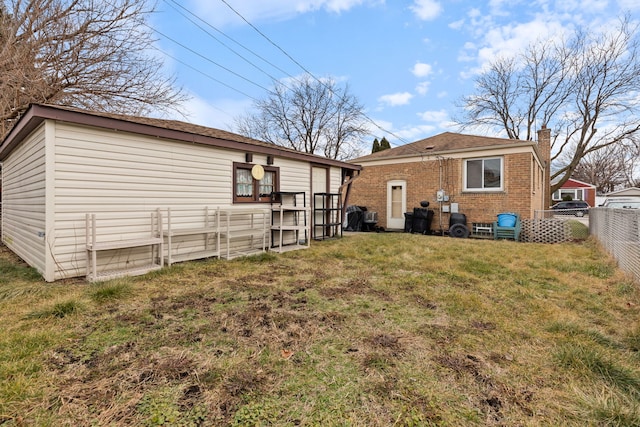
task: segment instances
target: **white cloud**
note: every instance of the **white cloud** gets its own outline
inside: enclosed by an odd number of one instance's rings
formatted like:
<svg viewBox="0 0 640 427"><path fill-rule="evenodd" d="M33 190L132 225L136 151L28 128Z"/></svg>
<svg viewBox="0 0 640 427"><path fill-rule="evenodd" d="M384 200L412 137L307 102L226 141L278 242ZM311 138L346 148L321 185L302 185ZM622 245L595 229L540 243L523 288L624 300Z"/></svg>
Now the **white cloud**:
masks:
<svg viewBox="0 0 640 427"><path fill-rule="evenodd" d="M463 28L465 21L464 19L462 19L449 23L449 28L456 30Z"/></svg>
<svg viewBox="0 0 640 427"><path fill-rule="evenodd" d="M462 62L475 61L476 65L470 69L462 71L460 75L464 78L468 78L485 69L490 62L500 57L514 57L525 51L528 46L542 40L548 40L552 38L560 38L571 29L571 24L556 20L549 20L547 16L541 14L531 21L522 23L510 22L502 26L486 21L486 17L478 18L482 21L474 21L474 27L472 31L482 35L473 42L466 42L457 59Z"/></svg>
<svg viewBox="0 0 640 427"><path fill-rule="evenodd" d="M444 122L449 119L449 115L447 111L443 110L437 111L426 111L417 115L424 121L429 122L436 122L434 123Z"/></svg>
<svg viewBox="0 0 640 427"><path fill-rule="evenodd" d="M417 62L414 66L411 71L414 76L419 77L425 77L429 76L432 72L432 67L430 64Z"/></svg>
<svg viewBox="0 0 640 427"><path fill-rule="evenodd" d="M438 1L434 0L414 0L414 4L410 8L414 13L420 20L432 20L436 18L440 15L443 10L442 6Z"/></svg>
<svg viewBox="0 0 640 427"><path fill-rule="evenodd" d="M485 39L488 45L480 50L479 59L481 63L488 61L497 56L513 56L521 52L529 45L537 41L554 37L559 37L567 31L567 27L559 22L537 20L513 26L510 25L494 29L488 32Z"/></svg>
<svg viewBox="0 0 640 427"><path fill-rule="evenodd" d="M416 92L421 95L426 95L430 86L431 82L425 81L424 82L420 82L416 87Z"/></svg>
<svg viewBox="0 0 640 427"><path fill-rule="evenodd" d="M192 98L184 104L181 109L186 118L178 115L169 118L183 121L233 132L234 123L234 119L246 113L251 108L252 104L250 100L237 100L229 99L207 100L192 94Z"/></svg>
<svg viewBox="0 0 640 427"><path fill-rule="evenodd" d="M260 21L271 20L283 21L292 18L296 15L322 10L334 13L340 13L364 4L378 4L381 0L262 0L260 1L249 1L235 2L231 6L243 17L252 23ZM215 26L240 25L245 23L238 15L222 2L206 0L191 0L190 5L186 7L191 9L200 16Z"/></svg>
<svg viewBox="0 0 640 427"><path fill-rule="evenodd" d="M618 3L621 9L629 11L634 10L639 10L640 8L640 3L636 0L618 0Z"/></svg>
<svg viewBox="0 0 640 427"><path fill-rule="evenodd" d="M413 97L412 93L406 92L399 92L401 93L390 94L381 96L378 100L382 103L391 106L397 106L404 105L408 104Z"/></svg>
<svg viewBox="0 0 640 427"><path fill-rule="evenodd" d="M394 135L399 137L406 141L413 142L434 134L438 127L431 125L419 125L417 126L413 126L395 131L394 130ZM403 143L402 141L397 144L402 145Z"/></svg>

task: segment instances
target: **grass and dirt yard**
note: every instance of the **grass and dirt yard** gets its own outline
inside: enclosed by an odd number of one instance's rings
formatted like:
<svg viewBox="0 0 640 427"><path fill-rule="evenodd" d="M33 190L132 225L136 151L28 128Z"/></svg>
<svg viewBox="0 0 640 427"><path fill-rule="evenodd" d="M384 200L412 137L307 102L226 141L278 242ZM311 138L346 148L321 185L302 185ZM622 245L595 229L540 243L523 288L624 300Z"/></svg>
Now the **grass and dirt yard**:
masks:
<svg viewBox="0 0 640 427"><path fill-rule="evenodd" d="M163 426L298 426L436 426L640 425L640 291L592 241L554 245L528 244L388 233L362 233L336 240L313 243L311 249L278 255L268 254L230 261L210 260L180 264L149 275L90 285L78 279L47 284L2 246L0 260L0 426Z"/></svg>

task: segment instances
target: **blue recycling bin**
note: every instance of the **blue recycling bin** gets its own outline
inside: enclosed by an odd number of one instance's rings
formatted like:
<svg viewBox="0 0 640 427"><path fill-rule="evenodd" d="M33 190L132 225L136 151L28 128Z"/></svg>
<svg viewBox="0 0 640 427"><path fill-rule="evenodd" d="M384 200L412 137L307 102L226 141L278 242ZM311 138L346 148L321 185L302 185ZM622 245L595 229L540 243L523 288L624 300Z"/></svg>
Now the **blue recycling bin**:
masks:
<svg viewBox="0 0 640 427"><path fill-rule="evenodd" d="M502 213L497 215L498 220L497 221L499 227L514 227L516 223L517 217L518 216L514 213Z"/></svg>

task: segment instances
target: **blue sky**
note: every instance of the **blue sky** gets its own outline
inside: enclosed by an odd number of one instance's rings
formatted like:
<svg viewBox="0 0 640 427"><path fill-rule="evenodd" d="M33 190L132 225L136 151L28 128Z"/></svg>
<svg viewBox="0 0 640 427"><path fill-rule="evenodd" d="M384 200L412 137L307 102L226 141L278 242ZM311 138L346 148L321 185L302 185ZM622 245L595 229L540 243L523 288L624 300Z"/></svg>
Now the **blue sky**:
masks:
<svg viewBox="0 0 640 427"><path fill-rule="evenodd" d="M167 73L175 75L177 82L193 98L183 106L190 122L233 131L234 118L251 110L252 99L264 98L274 79L284 79L308 71L317 77L331 77L349 86L350 93L356 96L362 104L368 117L380 127L372 127L372 138L364 144L369 148L374 136L387 137L393 146L414 141L446 131L457 131L451 120L462 112L455 104L462 96L473 94L473 78L490 61L498 55L513 55L539 38L559 37L579 26L594 29L608 27L626 12L635 20L640 18L640 0L447 0L178 0L158 0L156 13L151 17L151 24L158 32L157 48L169 56L164 57ZM249 22L263 34L259 33L241 18Z"/></svg>

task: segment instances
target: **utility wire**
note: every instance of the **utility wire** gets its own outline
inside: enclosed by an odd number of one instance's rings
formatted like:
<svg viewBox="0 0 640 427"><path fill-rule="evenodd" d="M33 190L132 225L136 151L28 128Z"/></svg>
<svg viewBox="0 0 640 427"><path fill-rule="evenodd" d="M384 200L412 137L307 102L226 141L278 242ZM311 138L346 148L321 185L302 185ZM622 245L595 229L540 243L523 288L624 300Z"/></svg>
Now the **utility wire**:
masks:
<svg viewBox="0 0 640 427"><path fill-rule="evenodd" d="M299 62L266 35L235 9L225 0L219 0L224 4L254 30L272 45L281 52L295 64L299 67L306 73L320 83L327 89L336 95L329 86L328 86L318 78ZM360 115L368 122L374 125L376 128L393 136L406 144L410 143L407 140L382 127L364 113Z"/></svg>
<svg viewBox="0 0 640 427"><path fill-rule="evenodd" d="M165 0L165 3L202 31L249 64L270 78L274 83L278 82L288 88L281 80L276 78L252 62L216 37L210 32L180 11L168 2L172 3L187 13L263 61L294 80L300 82L300 80L229 36L204 20L183 6L172 0ZM317 78L314 74L265 34L242 15L225 0L221 0L226 6L262 37L283 54L296 65L307 74L336 96L345 97L334 92L332 88L321 79ZM152 30L181 47L203 59L248 82L264 90L269 94L274 92L205 56L161 32L146 25ZM256 102L259 100L223 82L164 52L163 53L180 63L212 80L245 96ZM391 135L405 144L410 144L407 140L382 127L367 115L360 111L360 116L366 121L381 131ZM417 150L412 150L421 155L425 154Z"/></svg>
<svg viewBox="0 0 640 427"><path fill-rule="evenodd" d="M234 91L238 93L247 97L255 102L259 101L252 96L224 82L206 73L183 61L172 55L157 47L153 48L158 51L164 55L185 66L200 74L209 79Z"/></svg>
<svg viewBox="0 0 640 427"><path fill-rule="evenodd" d="M183 6L178 4L174 0L165 1L166 4L210 37L226 48L247 63L268 77L274 82L278 80L278 79L270 74L248 59L226 44L205 28L193 19L168 2L176 4L181 9L213 29L224 35L222 32L191 12ZM236 41L227 36L230 39L235 42ZM260 59L264 59L260 57Z"/></svg>
<svg viewBox="0 0 640 427"><path fill-rule="evenodd" d="M142 24L146 26L150 29L168 40L169 40L186 50L207 61L215 65L236 76L243 80L264 90L267 92L272 93L272 91L257 83L222 65L200 53L180 42L174 39L160 31L152 27L145 23Z"/></svg>
<svg viewBox="0 0 640 427"><path fill-rule="evenodd" d="M296 78L275 64L231 37L222 31L201 18L183 6L179 4L174 0L165 0L166 3L175 10L177 8L167 3L170 2L204 24L240 47L287 76L293 79ZM244 57L231 48L207 31L203 29L203 31L210 35L214 39L237 55L246 60ZM181 12L181 15L193 22L183 14ZM197 26L202 29L200 26L194 23ZM268 75L267 73L262 70L261 71ZM256 66L252 62L251 65Z"/></svg>

